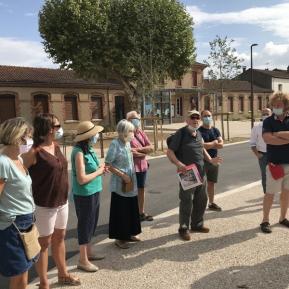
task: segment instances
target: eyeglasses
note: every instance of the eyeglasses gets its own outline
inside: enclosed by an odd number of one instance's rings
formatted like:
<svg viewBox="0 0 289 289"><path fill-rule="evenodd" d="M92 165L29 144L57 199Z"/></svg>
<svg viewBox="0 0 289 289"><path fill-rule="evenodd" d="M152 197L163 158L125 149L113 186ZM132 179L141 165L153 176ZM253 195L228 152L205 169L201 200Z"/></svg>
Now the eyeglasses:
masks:
<svg viewBox="0 0 289 289"><path fill-rule="evenodd" d="M210 115L203 115L203 118L209 117L213 117Z"/></svg>
<svg viewBox="0 0 289 289"><path fill-rule="evenodd" d="M200 116L196 115L193 115L189 117L191 118L189 119L194 120L200 120Z"/></svg>
<svg viewBox="0 0 289 289"><path fill-rule="evenodd" d="M61 125L60 124L58 125L53 125L53 128L59 128L57 129L61 128Z"/></svg>

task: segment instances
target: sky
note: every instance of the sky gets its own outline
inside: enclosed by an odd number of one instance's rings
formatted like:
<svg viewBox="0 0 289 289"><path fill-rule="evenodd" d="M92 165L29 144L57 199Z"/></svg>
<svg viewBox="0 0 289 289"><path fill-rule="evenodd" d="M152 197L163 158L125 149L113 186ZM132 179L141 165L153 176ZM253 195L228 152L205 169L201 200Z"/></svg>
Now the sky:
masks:
<svg viewBox="0 0 289 289"><path fill-rule="evenodd" d="M250 67L250 45L254 43L259 44L253 48L253 52L254 68L258 68L262 69L266 68L273 69L275 68L286 69L289 64L289 0L181 0L187 10L193 18L194 24L194 28L193 33L195 40L197 51L197 61L202 62L208 57L209 51L209 43L218 35L222 37L228 36L228 38L234 40L233 45L236 49L238 56L244 59L242 65ZM38 13L45 0L0 0L0 65L11 65L41 67L58 67L58 65L53 63L45 53L41 42L41 38L38 31Z"/></svg>

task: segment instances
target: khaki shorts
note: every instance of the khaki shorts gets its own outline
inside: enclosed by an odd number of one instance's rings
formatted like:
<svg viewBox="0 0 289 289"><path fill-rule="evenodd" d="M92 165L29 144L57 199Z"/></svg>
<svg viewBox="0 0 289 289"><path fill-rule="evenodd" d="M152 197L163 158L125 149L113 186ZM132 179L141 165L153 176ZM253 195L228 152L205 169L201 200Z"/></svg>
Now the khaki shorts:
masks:
<svg viewBox="0 0 289 289"><path fill-rule="evenodd" d="M277 180L273 179L268 165L266 167L266 193L270 194L274 194L282 191L283 190L288 190L289 192L289 164L282 165L282 166L284 170L284 177L281 178Z"/></svg>
<svg viewBox="0 0 289 289"><path fill-rule="evenodd" d="M204 165L206 174L207 176L207 181L214 183L217 183L218 179L218 174L219 168L218 164L217 166L205 161Z"/></svg>
<svg viewBox="0 0 289 289"><path fill-rule="evenodd" d="M58 229L66 229L68 218L68 203L65 203L67 204L55 208L51 208L36 206L35 211L36 225L39 232L40 237L44 237L49 236L53 234L55 228Z"/></svg>

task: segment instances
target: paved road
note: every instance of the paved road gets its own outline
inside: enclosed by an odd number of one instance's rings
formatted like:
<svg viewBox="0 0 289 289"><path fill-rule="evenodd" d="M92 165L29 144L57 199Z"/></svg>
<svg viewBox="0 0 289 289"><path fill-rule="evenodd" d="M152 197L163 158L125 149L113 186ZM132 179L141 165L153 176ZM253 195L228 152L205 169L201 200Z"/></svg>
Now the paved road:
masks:
<svg viewBox="0 0 289 289"><path fill-rule="evenodd" d="M174 208L178 205L178 188L175 173L175 167L165 158L150 160L150 172L148 176L148 182L147 207L149 213L156 215ZM223 192L259 180L259 174L257 162L252 153L248 147L248 143L225 147L220 153L224 160L220 170L220 180L217 186L217 192ZM106 190L102 193L100 217L97 236L94 241L99 241L107 237L107 226L109 214L110 195ZM71 208L70 212L66 243L67 247L67 256L68 258L79 252L78 249L76 235L76 220L73 202L69 203ZM104 179L104 188L107 188L109 178L107 175ZM6 288L3 283L3 280L0 279L0 288ZM35 272L31 271L30 275L32 279L35 275ZM52 261L49 266L53 266Z"/></svg>

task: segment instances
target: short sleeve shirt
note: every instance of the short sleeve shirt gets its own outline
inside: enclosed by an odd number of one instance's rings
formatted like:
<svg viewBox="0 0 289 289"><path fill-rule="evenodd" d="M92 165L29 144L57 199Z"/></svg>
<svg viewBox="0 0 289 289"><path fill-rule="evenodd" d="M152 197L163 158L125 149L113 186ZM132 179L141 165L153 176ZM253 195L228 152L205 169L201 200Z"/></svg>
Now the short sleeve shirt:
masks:
<svg viewBox="0 0 289 289"><path fill-rule="evenodd" d="M220 137L221 137L220 131L217 128L213 127L212 127L208 129L202 126L199 129L202 135L202 137L205 143L210 142L211 142L218 139ZM207 151L212 158L216 157L218 154L218 150L213 148L212 149L208 149Z"/></svg>
<svg viewBox="0 0 289 289"><path fill-rule="evenodd" d="M87 183L82 185L78 183L76 175L75 157L78 152L82 153L83 155L84 162L85 166L85 172L86 174L90 174L96 171L99 167L99 161L92 147L88 147L88 151L85 155L84 153L80 147L74 146L71 155L71 164L72 170L71 168L72 180L72 190L73 194L83 196L88 196L96 193L102 191L102 177L100 176L95 177L94 179Z"/></svg>
<svg viewBox="0 0 289 289"><path fill-rule="evenodd" d="M269 162L271 162L275 164L289 164L289 144L283 145L273 145L267 144L267 157ZM286 116L283 121L280 121L273 113L273 115L267 118L263 121L263 134L268 132L272 133L282 131L289 131L289 116Z"/></svg>
<svg viewBox="0 0 289 289"><path fill-rule="evenodd" d="M172 138L171 142L169 144L169 149L174 151L179 161L186 165L190 165L194 163L196 164L199 170L201 176L203 177L205 173L204 170L204 165L203 144L203 140L200 132L198 130L196 133L196 137L192 135L187 126L178 130Z"/></svg>
<svg viewBox="0 0 289 289"><path fill-rule="evenodd" d="M130 143L132 148L138 148L145 147L150 145L150 142L146 134L142 130L138 129L135 133L135 137L133 139ZM141 157L134 157L134 163L136 172L143 172L147 171L148 167L148 163L145 156Z"/></svg>
<svg viewBox="0 0 289 289"><path fill-rule="evenodd" d="M137 196L136 176L134 166L130 143L124 143L118 139L114 139L111 143L105 159L105 163L110 165L121 171L126 174L132 178L134 184L134 188L131 192L123 193L122 190L122 178L114 174L111 174L110 187L110 191L118 194L124 197L132 197Z"/></svg>
<svg viewBox="0 0 289 289"><path fill-rule="evenodd" d="M21 215L30 214L34 212L35 207L32 194L32 182L30 177L28 173L26 175L18 169L11 159L4 155L0 155L0 179L3 179L5 182L4 189L0 197L0 229L2 230L11 225L14 220L16 216Z"/></svg>

